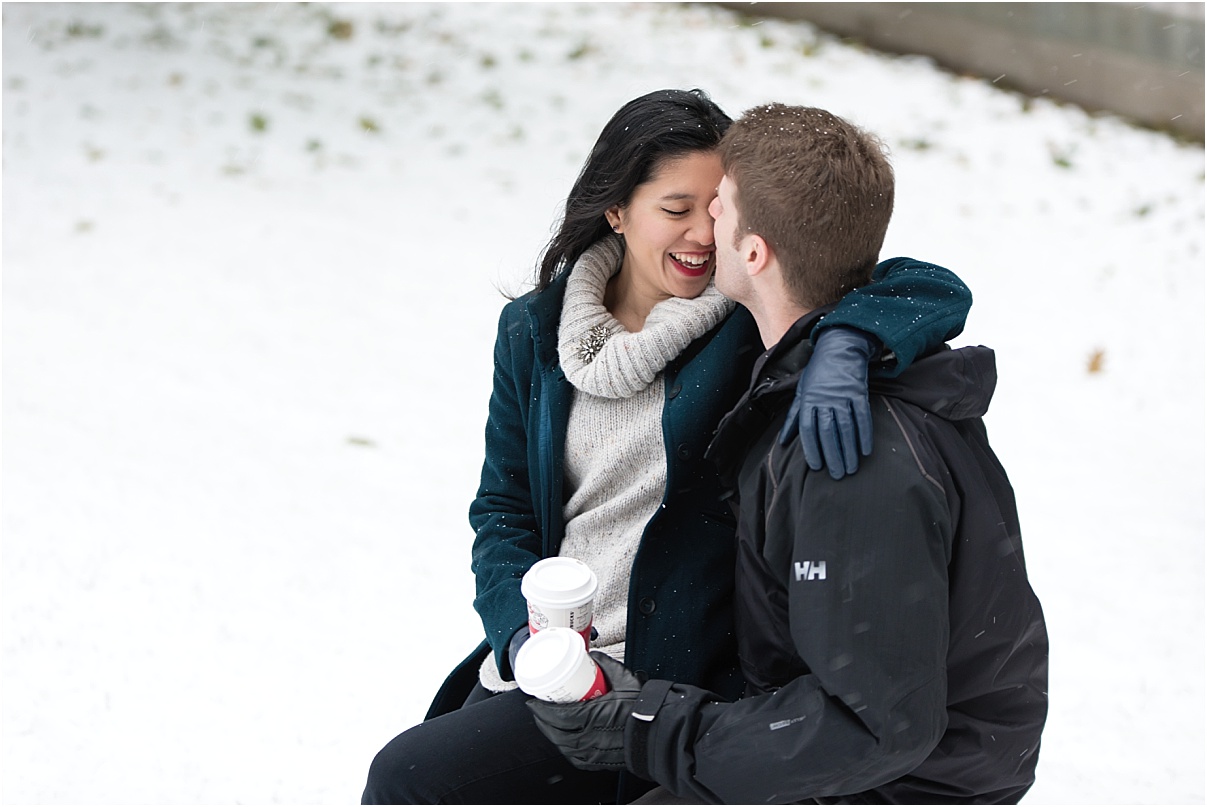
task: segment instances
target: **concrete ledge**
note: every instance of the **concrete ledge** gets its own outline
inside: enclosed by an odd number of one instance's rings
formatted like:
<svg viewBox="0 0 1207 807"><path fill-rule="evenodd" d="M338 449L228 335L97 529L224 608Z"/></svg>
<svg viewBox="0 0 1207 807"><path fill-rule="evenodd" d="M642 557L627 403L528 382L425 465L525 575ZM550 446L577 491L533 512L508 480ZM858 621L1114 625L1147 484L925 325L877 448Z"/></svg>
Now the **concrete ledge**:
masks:
<svg viewBox="0 0 1207 807"><path fill-rule="evenodd" d="M747 15L805 20L839 36L855 38L886 52L923 54L952 71L984 77L1002 86L1034 97L1045 96L1074 103L1093 111L1110 111L1146 126L1173 132L1200 142L1204 141L1204 8L1202 3L879 3L781 2L747 3L728 2L720 4Z"/></svg>

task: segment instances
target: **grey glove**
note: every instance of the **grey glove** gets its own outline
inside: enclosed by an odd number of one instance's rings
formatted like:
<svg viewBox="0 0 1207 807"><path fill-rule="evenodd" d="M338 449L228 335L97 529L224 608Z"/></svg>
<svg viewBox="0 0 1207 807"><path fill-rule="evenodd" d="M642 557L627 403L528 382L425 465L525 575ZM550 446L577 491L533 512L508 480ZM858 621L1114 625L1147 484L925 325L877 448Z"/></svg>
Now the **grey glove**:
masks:
<svg viewBox="0 0 1207 807"><path fill-rule="evenodd" d="M592 651L590 655L601 668L610 689L606 694L588 701L567 704L547 702L533 698L526 703L533 713L538 728L575 767L584 770L621 770L626 767L624 740L626 725L642 687L642 681L619 662L599 651Z"/></svg>

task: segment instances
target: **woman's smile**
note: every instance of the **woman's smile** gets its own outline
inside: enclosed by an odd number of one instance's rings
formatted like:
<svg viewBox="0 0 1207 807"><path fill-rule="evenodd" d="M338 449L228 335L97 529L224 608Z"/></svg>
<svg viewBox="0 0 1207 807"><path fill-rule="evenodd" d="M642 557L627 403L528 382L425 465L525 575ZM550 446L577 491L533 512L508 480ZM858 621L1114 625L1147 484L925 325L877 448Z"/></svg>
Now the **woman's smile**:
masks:
<svg viewBox="0 0 1207 807"><path fill-rule="evenodd" d="M672 265L679 272L689 277L700 277L708 274L712 267L712 250L705 252L689 251L678 251L669 253L669 258Z"/></svg>

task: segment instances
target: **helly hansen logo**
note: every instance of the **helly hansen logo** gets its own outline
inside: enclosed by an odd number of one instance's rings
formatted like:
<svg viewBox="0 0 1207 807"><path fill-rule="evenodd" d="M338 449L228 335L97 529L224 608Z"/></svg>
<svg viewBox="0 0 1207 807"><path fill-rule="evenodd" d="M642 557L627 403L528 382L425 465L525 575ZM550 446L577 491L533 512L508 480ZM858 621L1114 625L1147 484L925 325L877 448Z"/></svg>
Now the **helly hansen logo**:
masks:
<svg viewBox="0 0 1207 807"><path fill-rule="evenodd" d="M826 561L804 561L794 563L795 577L797 581L826 580Z"/></svg>

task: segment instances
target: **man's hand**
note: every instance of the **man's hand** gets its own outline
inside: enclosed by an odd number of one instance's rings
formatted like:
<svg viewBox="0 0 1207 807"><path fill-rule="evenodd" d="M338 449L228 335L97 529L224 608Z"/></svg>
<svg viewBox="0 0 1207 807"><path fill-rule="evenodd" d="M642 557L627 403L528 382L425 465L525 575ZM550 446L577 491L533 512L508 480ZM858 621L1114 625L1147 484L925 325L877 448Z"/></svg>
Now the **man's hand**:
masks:
<svg viewBox="0 0 1207 807"><path fill-rule="evenodd" d="M825 464L834 480L858 471L859 455L868 456L872 449L872 423L868 387L868 364L881 348L875 337L853 328L835 326L822 330L817 339L813 353L798 382L796 395L779 436L780 445L787 445L799 431L805 458L810 470L820 470Z"/></svg>
<svg viewBox="0 0 1207 807"><path fill-rule="evenodd" d="M621 770L625 768L624 738L626 725L643 683L619 662L599 651L592 651L591 656L602 670L610 688L606 694L588 701L569 704L552 703L533 698L526 703L535 716L537 727L575 767L584 770Z"/></svg>

